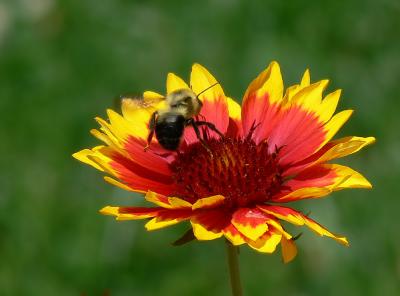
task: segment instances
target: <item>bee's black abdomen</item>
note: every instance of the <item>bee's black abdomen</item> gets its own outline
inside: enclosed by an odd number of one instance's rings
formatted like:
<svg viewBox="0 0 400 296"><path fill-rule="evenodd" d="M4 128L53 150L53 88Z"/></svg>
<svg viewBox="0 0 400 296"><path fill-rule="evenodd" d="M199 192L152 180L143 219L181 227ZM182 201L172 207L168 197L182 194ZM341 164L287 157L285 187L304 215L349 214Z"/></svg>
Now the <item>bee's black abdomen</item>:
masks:
<svg viewBox="0 0 400 296"><path fill-rule="evenodd" d="M156 126L155 127L155 131L156 137L158 141L162 147L168 150L176 150L179 146L184 129L185 125L185 120L184 116L175 114L170 114L168 115L160 116L157 120Z"/></svg>

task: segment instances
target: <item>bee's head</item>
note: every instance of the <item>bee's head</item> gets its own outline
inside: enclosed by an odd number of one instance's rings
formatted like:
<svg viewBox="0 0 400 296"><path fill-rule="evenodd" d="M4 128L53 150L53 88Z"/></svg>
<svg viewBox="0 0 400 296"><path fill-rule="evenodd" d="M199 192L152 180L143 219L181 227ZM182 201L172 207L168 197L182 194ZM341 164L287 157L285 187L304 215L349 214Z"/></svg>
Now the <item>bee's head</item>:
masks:
<svg viewBox="0 0 400 296"><path fill-rule="evenodd" d="M185 88L176 90L168 94L166 98L168 105L173 109L178 110L178 108L181 112L186 114L185 118L189 118L199 114L203 104L199 98L199 94L200 95L211 88L218 84L217 82L203 90L197 95L191 88Z"/></svg>
<svg viewBox="0 0 400 296"><path fill-rule="evenodd" d="M183 111L187 114L185 117L189 118L197 115L200 111L202 104L194 92L190 89L180 89L174 91L167 95L166 100L171 109L179 110Z"/></svg>

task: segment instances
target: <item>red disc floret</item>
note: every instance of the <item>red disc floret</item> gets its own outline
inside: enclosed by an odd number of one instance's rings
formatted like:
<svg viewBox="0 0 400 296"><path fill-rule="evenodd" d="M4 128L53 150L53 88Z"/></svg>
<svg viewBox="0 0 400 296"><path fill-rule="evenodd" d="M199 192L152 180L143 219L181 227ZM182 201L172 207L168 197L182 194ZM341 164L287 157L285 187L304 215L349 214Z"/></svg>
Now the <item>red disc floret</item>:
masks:
<svg viewBox="0 0 400 296"><path fill-rule="evenodd" d="M176 186L175 196L182 198L192 203L199 199L214 195L222 195L226 197L225 206L231 208L250 206L254 204L267 201L280 190L282 183L281 171L278 164L279 150L274 148L271 154L267 141L257 144L249 137L242 139L237 139L227 137L219 139L211 139L206 142L208 150L200 143L196 143L188 147L186 151L178 155L176 159L171 165Z"/></svg>

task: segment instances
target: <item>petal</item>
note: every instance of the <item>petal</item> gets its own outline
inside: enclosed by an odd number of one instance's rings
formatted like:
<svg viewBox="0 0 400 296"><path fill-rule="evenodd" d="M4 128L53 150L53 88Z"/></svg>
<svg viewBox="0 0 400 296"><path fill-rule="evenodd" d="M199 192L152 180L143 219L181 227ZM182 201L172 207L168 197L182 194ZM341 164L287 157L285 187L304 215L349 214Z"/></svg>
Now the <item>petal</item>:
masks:
<svg viewBox="0 0 400 296"><path fill-rule="evenodd" d="M166 170L166 161L162 159L149 157L147 161L143 156L146 140L136 135L133 129L130 129L130 123L119 115L111 110L108 111L109 115L112 119L114 124L110 124L100 118L96 118L96 120L101 126L101 132L94 129L90 131L94 136L106 143L112 150L126 158L131 159L137 162L141 162L145 165L151 167L155 166L159 163L162 167L164 162L164 170ZM137 146L138 155L136 155L134 148ZM126 127L125 131L122 130Z"/></svg>
<svg viewBox="0 0 400 296"><path fill-rule="evenodd" d="M237 246L245 243L245 238L237 229L233 224L229 224L228 226L223 229L223 233L226 239L228 239L233 245Z"/></svg>
<svg viewBox="0 0 400 296"><path fill-rule="evenodd" d="M150 119L154 112L161 109L165 109L166 105L164 97L159 94L150 91L146 91L143 95L144 106L138 105L136 99L128 98L124 98L122 101L122 106L123 120L121 118L117 119L122 122L124 119L125 125L129 125L130 129L129 134L123 139L118 141L117 145L116 145L110 141L106 142L109 145L114 144L119 150L115 149L121 154L136 161L144 166L150 166L155 168L155 170L160 171L160 168L156 168L157 165L161 166L164 171L168 171L166 164L170 162L168 157L172 155L172 152L165 156L166 152L165 149L160 146L155 136L153 136L149 149L145 151L148 140ZM111 131L106 134L113 134L112 130L113 126L108 126L107 129ZM105 126L104 120L100 125ZM97 134L96 136L103 141L107 139L101 139ZM113 116L117 118L119 116L115 115ZM106 128L104 132L108 132Z"/></svg>
<svg viewBox="0 0 400 296"><path fill-rule="evenodd" d="M160 100L164 99L164 96L156 92L150 91L145 91L143 94L143 98L147 100L157 101ZM134 119L134 118L135 117L131 118Z"/></svg>
<svg viewBox="0 0 400 296"><path fill-rule="evenodd" d="M182 199L175 197L167 197L161 194L156 193L151 191L148 191L145 197L146 200L159 206L168 209L191 209L192 205L192 204Z"/></svg>
<svg viewBox="0 0 400 296"><path fill-rule="evenodd" d="M341 90L339 89L327 95L322 102L317 110L319 117L322 122L326 122L331 118L335 111L341 94Z"/></svg>
<svg viewBox="0 0 400 296"><path fill-rule="evenodd" d="M151 117L154 112L160 109L165 108L165 97L155 92L147 91L143 93L143 99L142 97L143 104L138 105L137 101L142 99L130 98L123 98L121 104L121 108L123 116L133 130L133 133L129 136L135 139L139 142L142 150L147 143L147 138L149 134L149 128L148 128ZM155 137L153 137L152 142L151 149L153 150L154 146L157 142Z"/></svg>
<svg viewBox="0 0 400 296"><path fill-rule="evenodd" d="M307 69L303 76L302 80L300 85L295 85L288 88L285 97L285 104L291 103L290 104L296 103L298 105L302 105L311 111L315 112L318 116L321 122L327 122L332 116L336 109L341 92L341 90L337 90L327 95L321 103L322 93L326 87L329 80L323 80L316 83L310 86L310 73L308 69Z"/></svg>
<svg viewBox="0 0 400 296"><path fill-rule="evenodd" d="M272 62L265 71L262 72L249 86L244 96L242 106L242 116L243 132L246 136L252 128L252 127L257 126L253 134L253 138L257 143L265 138L267 138L270 132L280 119L280 110L282 102L283 86L283 82L278 62Z"/></svg>
<svg viewBox="0 0 400 296"><path fill-rule="evenodd" d="M138 138L131 136L127 139L126 145L125 143L124 148L128 152L129 158L136 163L151 170L164 175L168 176L172 174L170 168L169 164L165 158L158 155L151 150L144 151L144 148L148 142Z"/></svg>
<svg viewBox="0 0 400 296"><path fill-rule="evenodd" d="M299 226L304 225L304 221L301 217L301 214L294 210L290 208L281 206L259 205L258 208L268 214L272 215L277 218L291 223L292 224Z"/></svg>
<svg viewBox="0 0 400 296"><path fill-rule="evenodd" d="M331 192L328 188L322 187L308 187L304 188L301 188L289 193L279 195L272 198L273 202L289 202L303 199L312 198L318 198L323 197L331 193L332 191Z"/></svg>
<svg viewBox="0 0 400 296"><path fill-rule="evenodd" d="M324 129L326 132L325 140L320 146L317 150L323 146L333 138L339 130L347 121L351 116L353 112L353 110L345 110L341 112L340 112L333 116L330 120L324 127Z"/></svg>
<svg viewBox="0 0 400 296"><path fill-rule="evenodd" d="M357 152L362 149L362 148L375 142L375 137L345 137L328 143L316 153L304 160L298 163L291 166L285 171L283 175L286 176L292 175L317 164L326 162L330 160L343 157Z"/></svg>
<svg viewBox="0 0 400 296"><path fill-rule="evenodd" d="M199 142L199 140L192 126L187 126L186 128L185 126L183 138L184 139L179 147L179 150L182 152L186 151L186 147L189 145ZM201 131L204 131L203 127L202 129L201 127ZM202 137L203 135L205 133L202 133Z"/></svg>
<svg viewBox="0 0 400 296"><path fill-rule="evenodd" d="M234 138L241 138L243 134L242 126L241 122L233 120L232 118L229 118L229 123L228 128L226 134L227 137Z"/></svg>
<svg viewBox="0 0 400 296"><path fill-rule="evenodd" d="M271 132L268 141L271 150L281 146L280 155L280 164L283 166L302 160L315 152L326 139L326 133L323 125L318 119L315 113L309 112L301 106L295 105L286 110L279 122Z"/></svg>
<svg viewBox="0 0 400 296"><path fill-rule="evenodd" d="M119 152L120 154L124 154L125 152L123 149L123 144L121 139L120 139L115 135L113 130L111 124L110 124L101 118L97 117L95 119L100 126L100 131L96 131L95 129L91 130L92 135L93 135L108 145L114 150Z"/></svg>
<svg viewBox="0 0 400 296"><path fill-rule="evenodd" d="M121 102L121 109L123 117L128 121L130 125L135 131L134 135L140 135L141 139L146 139L149 132L148 127L151 115L156 111L156 107L151 105L147 108L138 108L137 103L136 105L135 99L125 98ZM158 96L157 100L162 100L163 96L157 94ZM144 101L149 98L143 98Z"/></svg>
<svg viewBox="0 0 400 296"><path fill-rule="evenodd" d="M298 84L293 85L287 88L286 91L284 98L284 102L285 104L290 103L295 95L306 87L310 85L310 71L307 69L304 73L302 78L301 81L300 85Z"/></svg>
<svg viewBox="0 0 400 296"><path fill-rule="evenodd" d="M116 186L120 188L129 191L134 191L132 192L136 191L134 190L127 185L112 178L108 176L104 176L104 180L108 183L112 185Z"/></svg>
<svg viewBox="0 0 400 296"><path fill-rule="evenodd" d="M252 209L248 208L242 208L233 213L231 222L235 227L238 230L245 236L250 239L254 241L258 239L261 236L268 230L267 219L265 215L262 212L255 208Z"/></svg>
<svg viewBox="0 0 400 296"><path fill-rule="evenodd" d="M292 98L291 103L293 105L301 106L301 107L309 112L316 112L322 101L322 93L326 88L328 84L328 80L322 80L307 86L302 89Z"/></svg>
<svg viewBox="0 0 400 296"><path fill-rule="evenodd" d="M171 174L168 161L167 159L158 155L151 151L145 152L143 148L146 144L146 141L131 135L126 138L123 143L122 143L115 138L115 141L107 135L96 130L92 130L93 134L107 143L110 147L98 146L90 150L86 149L72 156L97 168L98 170L100 166L102 171L106 171L116 176L115 168L110 165L112 161L115 161L123 166L128 166L133 169L137 168L132 172L142 176L142 172L153 172L154 175L163 175L168 179ZM94 158L98 159L100 161L94 161ZM107 124L102 121L100 122L103 124ZM90 157L93 160L89 160Z"/></svg>
<svg viewBox="0 0 400 296"><path fill-rule="evenodd" d="M90 132L92 135L109 146L110 147L117 151L120 151L121 147L120 143L117 144L105 133L95 129L91 129Z"/></svg>
<svg viewBox="0 0 400 296"><path fill-rule="evenodd" d="M227 131L227 136L234 138L235 138L239 137L243 135L242 125L241 118L241 108L239 104L231 98L227 97L228 108L229 114L229 123Z"/></svg>
<svg viewBox="0 0 400 296"><path fill-rule="evenodd" d="M106 172L114 176L117 176L117 172L111 165L112 160L111 155L116 152L109 147L103 146L97 146L91 149L85 149L73 154L73 157L84 163L88 164L101 171Z"/></svg>
<svg viewBox="0 0 400 296"><path fill-rule="evenodd" d="M267 219L267 223L269 227L269 230L273 230L278 233L282 234L286 239L290 239L293 237L289 233L285 231L280 223L275 217L271 216L270 215Z"/></svg>
<svg viewBox="0 0 400 296"><path fill-rule="evenodd" d="M195 215L191 218L191 222L193 229L194 234L198 240L212 240L220 237L223 235L223 231L230 223L230 215L222 211L214 210L207 210L200 212Z"/></svg>
<svg viewBox="0 0 400 296"><path fill-rule="evenodd" d="M334 239L335 240L343 245L348 246L349 246L349 243L346 237L341 236L334 234L330 232L325 228L321 225L319 224L315 221L305 216L303 216L304 222L305 220L305 225L307 226L317 234L321 236L327 236Z"/></svg>
<svg viewBox="0 0 400 296"><path fill-rule="evenodd" d="M176 197L168 197L169 204L171 205L173 209L177 209L184 208L191 209L192 205L192 204L180 198Z"/></svg>
<svg viewBox="0 0 400 296"><path fill-rule="evenodd" d="M165 195L169 195L174 189L174 184L171 176L167 176L151 170L147 168L143 167L132 161L120 155L113 155L110 165L115 172L115 175L120 179L126 184L133 189L147 192L149 190L156 191L160 193Z"/></svg>
<svg viewBox="0 0 400 296"><path fill-rule="evenodd" d="M168 197L167 197L164 195L156 193L152 191L148 191L145 196L146 201L156 204L158 206L169 209L172 209L172 207L169 202Z"/></svg>
<svg viewBox="0 0 400 296"><path fill-rule="evenodd" d="M268 232L267 232L255 241L249 240L247 240L248 245L252 248L260 252L265 253L272 253L275 251L276 247L282 239L282 235L271 231L270 231Z"/></svg>
<svg viewBox="0 0 400 296"><path fill-rule="evenodd" d="M208 197L200 199L198 199L194 204L193 203L192 210L203 209L207 209L216 207L220 205L224 202L225 198L224 196L220 195L215 195L213 196Z"/></svg>
<svg viewBox="0 0 400 296"><path fill-rule="evenodd" d="M189 87L186 83L186 82L176 75L172 73L168 73L166 86L167 90L167 94L169 94L177 90L182 89L188 89Z"/></svg>
<svg viewBox="0 0 400 296"><path fill-rule="evenodd" d="M183 221L187 220L191 217L192 213L192 211L188 209L183 209L179 210L168 210L160 211L157 216L148 222L146 223L145 228L149 231L155 230L176 224Z"/></svg>
<svg viewBox="0 0 400 296"><path fill-rule="evenodd" d="M157 208L135 207L124 207L106 206L100 210L100 213L106 215L111 215L116 216L116 220L133 220L144 219L154 217L158 215L161 210L161 208Z"/></svg>
<svg viewBox="0 0 400 296"><path fill-rule="evenodd" d="M98 170L103 171L105 171L104 170L102 166L98 164L89 157L87 156L90 156L94 154L94 152L93 150L98 150L100 148L105 146L95 146L92 151L91 149L84 149L80 151L73 154L72 156L76 159L93 167Z"/></svg>
<svg viewBox="0 0 400 296"><path fill-rule="evenodd" d="M241 107L236 101L231 98L227 97L227 103L228 107L229 117L236 121L240 122L241 120Z"/></svg>
<svg viewBox="0 0 400 296"><path fill-rule="evenodd" d="M348 242L346 238L342 236L337 235L330 232L322 226L313 220L302 214L290 208L281 206L274 206L264 205L262 206L258 206L258 208L265 212L278 218L279 219L284 220L298 226L305 225L309 227L313 231L321 236L326 236L332 238L338 242L342 244L347 246Z"/></svg>
<svg viewBox="0 0 400 296"><path fill-rule="evenodd" d="M171 184L162 183L137 175L131 170L133 167L137 169L137 165L132 167L128 167L124 166L124 163L132 163L130 160L126 159L120 164L117 159L124 159L123 156L119 155L109 147L101 146L97 146L91 150L87 149L76 154L74 154L74 157L97 168L98 167L102 171L106 172L122 180L123 184L111 179L106 179L106 181L123 188L129 185L130 190L136 192L145 193L149 188L153 187L162 192L167 194L173 189ZM157 177L157 174L153 176Z"/></svg>
<svg viewBox="0 0 400 296"><path fill-rule="evenodd" d="M300 86L302 87L309 86L310 84L311 79L310 77L310 73L309 69L306 69L306 70L303 75L302 77Z"/></svg>
<svg viewBox="0 0 400 296"><path fill-rule="evenodd" d="M275 61L273 61L257 78L253 80L247 89L244 97L244 101L251 93L262 94L268 93L269 98L271 103L278 103L281 101L283 92L283 82L279 64ZM244 107L245 103L242 104Z"/></svg>
<svg viewBox="0 0 400 296"><path fill-rule="evenodd" d="M107 130L101 127L102 131L97 130L93 129L90 131L93 136L102 141L108 146L107 149L111 152L107 153L111 155L111 154L116 153L124 156L124 157L132 159L129 152L126 150L125 145L125 139L123 142L118 139L114 136L110 130ZM137 138L137 142L144 143L144 140ZM144 144L142 144L141 149L143 153L143 150ZM106 124L103 120L102 122ZM127 137L132 137L133 136L129 136ZM100 120L99 118L98 121ZM129 138L128 139L129 142Z"/></svg>
<svg viewBox="0 0 400 296"><path fill-rule="evenodd" d="M286 190L271 199L277 202L286 202L308 198L317 198L325 196L333 191L341 190L347 188L371 188L372 186L361 174L345 166L334 164L324 164L320 165L317 165L303 171L296 176L285 183Z"/></svg>
<svg viewBox="0 0 400 296"><path fill-rule="evenodd" d="M110 122L109 128L111 131L120 142L122 142L126 139L131 135L144 139L147 139L148 131L147 127L140 125L133 125L122 116L114 111L108 108L107 112Z"/></svg>
<svg viewBox="0 0 400 296"><path fill-rule="evenodd" d="M200 114L200 121L204 117L206 121L213 123L220 132L225 133L227 130L229 122L229 118L228 103L220 83L207 90L206 89L218 82L204 67L198 64L194 64L192 67L191 78L191 87L196 94L200 94L199 97L203 104ZM216 133L209 131L211 136L218 137Z"/></svg>
<svg viewBox="0 0 400 296"><path fill-rule="evenodd" d="M350 116L353 111L347 110L339 113L332 118L331 117L335 110L340 96L340 90L331 93L322 100L322 95L328 83L328 80L323 80L309 85L309 74L307 70L300 86L296 85L288 89L286 94L278 123L273 125L273 129L270 133L268 139L271 149L282 147L280 163L283 166L289 165L302 160L310 156L316 152L328 142L337 132Z"/></svg>
<svg viewBox="0 0 400 296"><path fill-rule="evenodd" d="M297 253L297 248L295 243L294 240L290 239L285 239L287 238L282 237L281 246L282 258L284 263L288 263L294 259L296 257Z"/></svg>

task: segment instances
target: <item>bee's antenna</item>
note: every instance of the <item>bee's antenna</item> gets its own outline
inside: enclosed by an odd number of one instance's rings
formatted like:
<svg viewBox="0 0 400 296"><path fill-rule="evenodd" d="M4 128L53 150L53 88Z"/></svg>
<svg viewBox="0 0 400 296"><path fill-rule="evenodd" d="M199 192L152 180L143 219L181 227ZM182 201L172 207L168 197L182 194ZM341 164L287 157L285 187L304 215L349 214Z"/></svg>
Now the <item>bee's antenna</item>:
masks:
<svg viewBox="0 0 400 296"><path fill-rule="evenodd" d="M202 91L198 94L196 95L197 97L206 91L215 86L219 84L217 81L216 83L215 83L212 85L208 87Z"/></svg>

